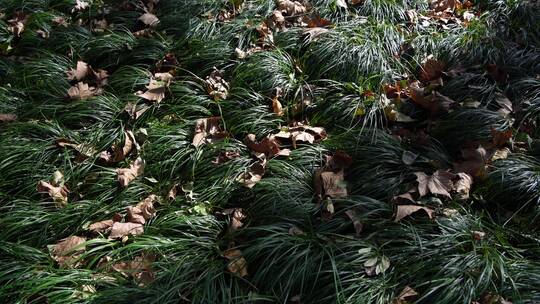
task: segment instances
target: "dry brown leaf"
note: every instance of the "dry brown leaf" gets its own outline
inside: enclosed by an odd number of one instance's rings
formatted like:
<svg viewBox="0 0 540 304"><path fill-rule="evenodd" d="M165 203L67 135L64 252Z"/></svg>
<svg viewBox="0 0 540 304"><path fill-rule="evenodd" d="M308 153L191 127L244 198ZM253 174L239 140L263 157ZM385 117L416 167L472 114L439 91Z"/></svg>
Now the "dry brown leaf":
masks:
<svg viewBox="0 0 540 304"><path fill-rule="evenodd" d="M64 27L68 27L69 25L65 18L61 16L54 16L56 17L52 18L52 22L56 24Z"/></svg>
<svg viewBox="0 0 540 304"><path fill-rule="evenodd" d="M195 129L195 133L193 138L192 143L196 148L204 144L211 143L216 140L222 139L227 136L227 132L221 130L220 125L221 117L211 117L207 118L203 118L196 121Z"/></svg>
<svg viewBox="0 0 540 304"><path fill-rule="evenodd" d="M8 30L12 32L15 36L19 37L24 30L25 28L26 23L28 22L29 16L25 13L21 11L18 11L14 13L14 17L11 19L7 21L8 25Z"/></svg>
<svg viewBox="0 0 540 304"><path fill-rule="evenodd" d="M156 212L155 207L154 209L154 204L157 200L157 195L152 194L134 206L127 207L127 221L134 223L145 224L147 219L148 220L155 216Z"/></svg>
<svg viewBox="0 0 540 304"><path fill-rule="evenodd" d="M216 158L212 163L216 164L216 165L225 163L240 156L240 153L236 151L222 151Z"/></svg>
<svg viewBox="0 0 540 304"><path fill-rule="evenodd" d="M101 93L101 89L97 89L94 87L89 86L87 83L82 82L78 82L78 83L70 88L67 93L70 98L76 100L83 100L93 96L98 95Z"/></svg>
<svg viewBox="0 0 540 304"><path fill-rule="evenodd" d="M223 212L224 214L229 215L230 220L229 227L229 232L233 232L238 230L239 229L244 225L242 221L246 219L246 215L243 213L243 209L241 208L232 208L228 209L225 209Z"/></svg>
<svg viewBox="0 0 540 304"><path fill-rule="evenodd" d="M158 103L162 101L165 97L165 94L170 83L174 77L171 73L156 73L151 77L148 85L146 86L147 90L144 92L140 91L135 94L137 96L145 99L150 101L154 101Z"/></svg>
<svg viewBox="0 0 540 304"><path fill-rule="evenodd" d="M12 122L17 120L17 115L13 114L6 114L0 113L0 122Z"/></svg>
<svg viewBox="0 0 540 304"><path fill-rule="evenodd" d="M106 232L111 229L114 223L114 221L112 220L105 220L101 221L95 222L89 225L88 230L94 232L98 232L102 233Z"/></svg>
<svg viewBox="0 0 540 304"><path fill-rule="evenodd" d="M418 186L418 191L421 198L429 193L441 195L451 198L450 191L454 190L453 181L455 174L442 170L437 170L433 175L429 176L422 172L414 172L417 178Z"/></svg>
<svg viewBox="0 0 540 304"><path fill-rule="evenodd" d="M479 231L472 231L472 235L474 240L478 241L484 239L484 238L486 234L485 232Z"/></svg>
<svg viewBox="0 0 540 304"><path fill-rule="evenodd" d="M96 71L92 69L91 70L92 74L95 80L98 87L102 87L105 86L108 82L108 78L109 76L107 71L102 69L97 69Z"/></svg>
<svg viewBox="0 0 540 304"><path fill-rule="evenodd" d="M51 257L62 267L77 267L77 261L80 256L80 253L84 252L86 248L83 244L86 242L86 238L77 236L71 236L62 240L53 246L51 252Z"/></svg>
<svg viewBox="0 0 540 304"><path fill-rule="evenodd" d="M88 64L83 61L78 61L75 69L71 69L71 70L67 72L67 76L68 80L75 80L80 81L86 77L89 74L90 70Z"/></svg>
<svg viewBox="0 0 540 304"><path fill-rule="evenodd" d="M297 143L300 142L313 144L314 142L318 142L325 138L326 138L326 131L321 127L313 127L305 125L300 124L297 126L291 127L286 131L281 131L274 136L277 138L283 140L289 140L292 142L293 148L297 149Z"/></svg>
<svg viewBox="0 0 540 304"><path fill-rule="evenodd" d="M130 235L135 236L143 234L144 230L144 228L142 224L136 223L129 223L131 222L124 223L118 222L114 222L114 223L111 229L111 232L108 238L111 239L121 239Z"/></svg>
<svg viewBox="0 0 540 304"><path fill-rule="evenodd" d="M245 187L252 188L261 180L265 172L266 163L266 159L264 159L252 164L249 169L249 170L239 176L238 181L244 185Z"/></svg>
<svg viewBox="0 0 540 304"><path fill-rule="evenodd" d="M237 249L227 249L223 254L225 258L229 260L229 262L227 266L228 271L232 273L241 277L244 277L248 275L247 266L247 262L243 256L242 255L241 251Z"/></svg>
<svg viewBox="0 0 540 304"><path fill-rule="evenodd" d="M392 304L404 304L409 303L410 300L415 298L418 294L415 290L408 286L407 285L393 301Z"/></svg>
<svg viewBox="0 0 540 304"><path fill-rule="evenodd" d="M158 26L156 25L160 22L158 17L153 14L149 13L144 13L146 14L141 15L138 19L146 25L153 27Z"/></svg>
<svg viewBox="0 0 540 304"><path fill-rule="evenodd" d="M346 153L342 151L337 151L331 156L327 155L326 158L326 165L325 165L329 170L334 171L347 168L352 164L353 160L351 156Z"/></svg>
<svg viewBox="0 0 540 304"><path fill-rule="evenodd" d="M506 148L501 148L503 149L497 149L493 154L490 160L492 162L499 160L506 159L510 153L510 149Z"/></svg>
<svg viewBox="0 0 540 304"><path fill-rule="evenodd" d="M279 100L278 96L275 96L272 100L272 108L274 113L278 116L283 116L283 111L281 102Z"/></svg>
<svg viewBox="0 0 540 304"><path fill-rule="evenodd" d="M440 12L448 10L453 10L457 5L457 0L430 0L430 8L436 11L436 12Z"/></svg>
<svg viewBox="0 0 540 304"><path fill-rule="evenodd" d="M513 133L511 128L508 129L504 131L497 130L493 128L492 127L491 132L493 140L493 144L497 147L500 147L506 145L512 137Z"/></svg>
<svg viewBox="0 0 540 304"><path fill-rule="evenodd" d="M135 120L142 116L142 115L150 108L145 105L141 105L137 106L136 104L129 102L128 102L124 108L124 110L130 117L130 118Z"/></svg>
<svg viewBox="0 0 540 304"><path fill-rule="evenodd" d="M153 282L155 278L155 274L152 268L152 264L155 260L155 257L151 255L143 255L135 257L132 261L125 262L121 262L113 264L111 268L116 271L120 273L126 277L132 277L139 286L145 286Z"/></svg>
<svg viewBox="0 0 540 304"><path fill-rule="evenodd" d="M42 180L38 182L37 189L38 193L47 193L55 201L56 207L61 208L66 206L68 202L68 196L69 192L68 187L64 185L63 180L63 175L58 171L56 171L53 179L50 183Z"/></svg>
<svg viewBox="0 0 540 304"><path fill-rule="evenodd" d="M342 198L347 196L347 190L346 183L344 179L344 174L343 170L336 172L321 172L320 175L322 183L322 187L324 192L324 195L333 198Z"/></svg>
<svg viewBox="0 0 540 304"><path fill-rule="evenodd" d="M302 14L307 12L307 8L300 2L299 1L283 0L278 0L278 10L279 10L284 14L288 16L294 16Z"/></svg>
<svg viewBox="0 0 540 304"><path fill-rule="evenodd" d="M463 149L461 152L463 161L458 162L454 163L454 171L460 173L458 172L463 172L475 178L483 178L486 174L486 165L489 160L488 151L484 148L481 145L476 148Z"/></svg>
<svg viewBox="0 0 540 304"><path fill-rule="evenodd" d="M125 187L132 181L137 177L143 173L145 164L144 159L143 161L140 157L130 164L129 168L120 168L116 169L118 182L119 182L122 187Z"/></svg>
<svg viewBox="0 0 540 304"><path fill-rule="evenodd" d="M457 193L460 200L464 200L469 198L469 193L473 182L473 178L469 175L465 173L457 173L457 178L458 178L454 183L454 188Z"/></svg>
<svg viewBox="0 0 540 304"><path fill-rule="evenodd" d="M422 64L420 74L420 80L425 83L428 82L432 81L441 77L445 66L444 62L435 59L433 55L431 55L427 57L427 58Z"/></svg>
<svg viewBox="0 0 540 304"><path fill-rule="evenodd" d="M345 213L353 223L355 230L355 235L358 239L359 238L363 229L363 225L360 218L355 210L347 210Z"/></svg>
<svg viewBox="0 0 540 304"><path fill-rule="evenodd" d="M135 153L140 147L136 141L135 136L131 130L124 131L124 143L122 147L112 144L110 151L104 151L100 152L99 159L107 163L114 163L119 162L125 159L134 149Z"/></svg>
<svg viewBox="0 0 540 304"><path fill-rule="evenodd" d="M435 211L427 207L420 206L414 205L399 205L398 207L397 205L397 210L396 217L394 221L397 222L406 217L420 210L421 210L425 211L430 219L434 218Z"/></svg>
<svg viewBox="0 0 540 304"><path fill-rule="evenodd" d="M309 29L305 29L303 32L306 36L307 41L312 41L324 34L329 32L329 29L321 27L310 27Z"/></svg>
<svg viewBox="0 0 540 304"><path fill-rule="evenodd" d="M280 146L276 139L275 135L270 135L264 138L259 142L256 141L256 136L253 134L248 134L244 141L249 149L254 152L259 153L263 153L268 158L275 156L289 156L291 150L287 149L280 149Z"/></svg>
<svg viewBox="0 0 540 304"><path fill-rule="evenodd" d="M206 85L208 94L216 101L223 100L227 98L228 94L229 85L222 76L222 71L214 69L209 76L206 77Z"/></svg>
<svg viewBox="0 0 540 304"><path fill-rule="evenodd" d="M81 11L89 7L89 3L85 0L76 0L75 5L72 9L71 11L72 13L77 11Z"/></svg>

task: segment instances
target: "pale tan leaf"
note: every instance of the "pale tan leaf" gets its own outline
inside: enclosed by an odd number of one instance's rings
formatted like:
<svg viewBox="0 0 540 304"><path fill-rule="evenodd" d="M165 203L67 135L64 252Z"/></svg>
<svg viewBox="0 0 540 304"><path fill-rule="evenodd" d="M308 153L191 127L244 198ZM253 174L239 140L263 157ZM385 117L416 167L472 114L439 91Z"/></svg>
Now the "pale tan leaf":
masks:
<svg viewBox="0 0 540 304"><path fill-rule="evenodd" d="M157 26L158 23L160 22L158 17L153 14L149 13L145 13L139 17L139 20L145 24L152 27Z"/></svg>
<svg viewBox="0 0 540 304"><path fill-rule="evenodd" d="M139 156L134 162L130 164L129 168L120 168L116 169L118 182L119 182L122 187L125 187L132 181L137 177L143 173L145 164L144 160L142 160Z"/></svg>
<svg viewBox="0 0 540 304"><path fill-rule="evenodd" d="M115 222L112 227L111 232L110 236L109 234L109 239L120 239L126 236L132 235L133 236L139 235L143 234L144 230L143 225L138 223L131 223L129 222L125 223Z"/></svg>
<svg viewBox="0 0 540 304"><path fill-rule="evenodd" d="M155 216L156 212L154 207L154 203L157 199L157 195L152 194L140 202L135 206L131 206L127 208L127 221L134 223L145 224L147 219L148 220Z"/></svg>
<svg viewBox="0 0 540 304"><path fill-rule="evenodd" d="M394 221L397 222L406 217L416 212L421 210L425 211L430 219L434 218L435 211L427 207L420 206L414 205L401 205L397 206L397 211L396 216Z"/></svg>
<svg viewBox="0 0 540 304"><path fill-rule="evenodd" d="M473 182L473 178L469 175L465 173L458 173L457 176L458 179L455 181L454 186L455 190L458 194L458 198L462 200L470 198L469 197L469 193Z"/></svg>
<svg viewBox="0 0 540 304"><path fill-rule="evenodd" d="M89 225L88 230L92 231L93 232L100 232L102 233L107 231L113 227L114 221L112 220L105 220L101 221L95 222Z"/></svg>
<svg viewBox="0 0 540 304"><path fill-rule="evenodd" d="M78 61L75 69L71 69L71 70L67 72L67 76L68 80L75 80L80 81L86 77L89 73L90 70L88 64L83 61Z"/></svg>
<svg viewBox="0 0 540 304"><path fill-rule="evenodd" d="M230 261L227 265L227 267L228 271L232 273L241 277L244 277L248 275L247 266L247 262L243 256L242 255L241 251L237 249L228 249L223 253L224 257L228 259Z"/></svg>
<svg viewBox="0 0 540 304"><path fill-rule="evenodd" d="M334 198L342 198L347 196L347 192L346 183L344 180L344 174L343 170L336 172L323 172L320 174L322 183L323 190L325 195Z"/></svg>
<svg viewBox="0 0 540 304"><path fill-rule="evenodd" d="M17 120L17 115L13 114L6 114L0 113L0 122L12 122Z"/></svg>

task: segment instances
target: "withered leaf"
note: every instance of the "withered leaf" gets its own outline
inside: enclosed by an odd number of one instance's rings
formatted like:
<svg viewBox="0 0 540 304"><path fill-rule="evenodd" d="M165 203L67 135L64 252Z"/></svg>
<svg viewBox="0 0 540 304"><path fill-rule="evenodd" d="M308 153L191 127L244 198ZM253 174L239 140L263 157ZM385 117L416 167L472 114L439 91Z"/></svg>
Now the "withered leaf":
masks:
<svg viewBox="0 0 540 304"><path fill-rule="evenodd" d="M281 102L279 100L278 96L275 96L272 100L272 108L274 113L278 116L283 116L283 111Z"/></svg>
<svg viewBox="0 0 540 304"><path fill-rule="evenodd" d="M434 218L435 211L427 207L420 206L414 205L398 205L397 208L396 216L394 221L397 222L406 217L416 212L421 210L425 211L430 219Z"/></svg>
<svg viewBox="0 0 540 304"><path fill-rule="evenodd" d="M77 11L81 11L89 7L89 3L85 0L76 0L75 5L72 9L71 11L72 13Z"/></svg>
<svg viewBox="0 0 540 304"><path fill-rule="evenodd" d="M225 209L223 212L224 214L229 215L230 220L229 227L229 232L233 232L239 229L244 225L242 221L246 219L246 215L244 213L242 208L232 208L228 209Z"/></svg>
<svg viewBox="0 0 540 304"><path fill-rule="evenodd" d="M360 237L361 233L363 229L363 225L360 218L355 210L347 210L345 213L353 223L355 230L355 235L357 238Z"/></svg>
<svg viewBox="0 0 540 304"><path fill-rule="evenodd" d="M501 148L503 149L499 149L495 150L490 160L492 162L499 160L506 159L510 153L510 149L506 148Z"/></svg>
<svg viewBox="0 0 540 304"><path fill-rule="evenodd" d="M480 178L485 176L486 172L486 165L489 160L489 158L487 150L481 146L476 147L478 148L473 148L463 149L461 152L463 161L458 162L454 163L454 171L460 173L458 172L463 172L475 178Z"/></svg>
<svg viewBox="0 0 540 304"><path fill-rule="evenodd" d="M111 147L112 152L108 151L102 151L99 156L99 159L105 162L110 163L114 163L119 162L123 160L134 150L140 149L138 144L132 131L126 130L124 133L124 143L122 147L115 145Z"/></svg>
<svg viewBox="0 0 540 304"><path fill-rule="evenodd" d="M346 183L344 179L344 174L343 170L336 172L320 172L320 176L322 183L322 187L324 191L324 195L333 198L342 198L347 196L347 190Z"/></svg>
<svg viewBox="0 0 540 304"><path fill-rule="evenodd" d="M211 117L207 118L203 118L196 121L195 129L195 133L192 142L192 144L196 147L200 146L207 143L211 143L215 140L223 139L227 136L227 132L221 130L220 125L221 117Z"/></svg>
<svg viewBox="0 0 540 304"><path fill-rule="evenodd" d="M275 156L275 155L288 156L291 150L285 149L280 149L280 146L276 139L274 135L270 135L264 138L259 142L256 141L256 136L253 134L248 134L245 139L246 146L252 151L258 153L263 153L268 158Z"/></svg>
<svg viewBox="0 0 540 304"><path fill-rule="evenodd" d="M228 271L232 273L241 277L244 277L248 275L247 266L247 262L243 256L242 257L242 252L238 249L227 249L223 254L225 258L229 260L227 267Z"/></svg>
<svg viewBox="0 0 540 304"><path fill-rule="evenodd" d="M307 12L307 8L300 2L299 1L283 0L278 0L278 10L279 10L284 14L288 16L294 16L305 13Z"/></svg>
<svg viewBox="0 0 540 304"><path fill-rule="evenodd" d="M152 268L152 264L156 258L151 255L145 254L140 256L135 257L132 261L122 262L116 263L112 265L112 269L120 273L126 277L132 277L139 286L145 286L149 284L155 280L155 274Z"/></svg>
<svg viewBox="0 0 540 304"><path fill-rule="evenodd" d="M472 231L472 235L474 240L478 241L484 239L484 238L486 234L485 232L481 231Z"/></svg>
<svg viewBox="0 0 540 304"><path fill-rule="evenodd" d="M240 153L236 151L222 151L216 158L212 163L216 164L216 165L225 163L240 156Z"/></svg>
<svg viewBox="0 0 540 304"><path fill-rule="evenodd" d="M114 221L112 220L105 220L101 221L95 222L89 225L88 230L94 232L100 232L102 233L107 231L111 229L114 223Z"/></svg>
<svg viewBox="0 0 540 304"><path fill-rule="evenodd" d="M144 159L143 161L140 157L130 164L129 168L120 168L116 169L118 182L119 182L122 187L125 187L132 181L137 177L143 173L145 164Z"/></svg>
<svg viewBox="0 0 540 304"><path fill-rule="evenodd" d="M51 252L51 256L60 266L65 267L77 267L77 261L81 253L85 251L84 243L86 242L86 238L77 236L71 236L62 240L53 246Z"/></svg>
<svg viewBox="0 0 540 304"><path fill-rule="evenodd" d="M326 155L326 165L325 165L328 169L333 171L347 168L352 164L353 160L351 156L346 153L342 151L337 151L331 156Z"/></svg>
<svg viewBox="0 0 540 304"><path fill-rule="evenodd" d="M440 12L448 10L452 10L456 7L457 3L456 0L430 0L430 8L436 11L436 12Z"/></svg>
<svg viewBox="0 0 540 304"><path fill-rule="evenodd" d="M154 207L154 203L157 199L157 195L152 194L134 206L127 207L127 221L134 223L145 224L147 219L148 220L155 216L156 212Z"/></svg>
<svg viewBox="0 0 540 304"><path fill-rule="evenodd" d="M508 129L503 131L492 128L491 131L492 137L493 139L493 143L496 147L500 147L506 145L510 139L511 139L513 134L512 129L508 128Z"/></svg>
<svg viewBox="0 0 540 304"><path fill-rule="evenodd" d="M63 180L63 175L58 171L56 171L53 179L50 183L42 180L38 182L37 189L38 193L46 193L55 201L56 207L61 208L66 206L68 202L68 196L69 192L68 187L64 185Z"/></svg>
<svg viewBox="0 0 540 304"><path fill-rule="evenodd" d="M174 77L174 76L169 73L155 73L151 78L149 84L145 87L148 89L144 92L140 91L136 93L136 96L143 98L150 101L154 101L158 103L162 101L165 97L165 94L170 83Z"/></svg>
<svg viewBox="0 0 540 304"><path fill-rule="evenodd" d="M418 186L418 191L421 197L425 196L429 193L441 195L451 198L450 191L452 191L454 186L452 181L455 176L454 174L443 170L438 170L430 176L422 172L414 172L417 178Z"/></svg>
<svg viewBox="0 0 540 304"><path fill-rule="evenodd" d="M158 18L154 14L148 13L144 13L146 14L141 15L138 20L139 20L144 23L144 24L152 27L157 26L158 23L160 22Z"/></svg>
<svg viewBox="0 0 540 304"><path fill-rule="evenodd" d="M458 194L458 198L462 200L470 198L469 197L469 193L473 182L473 178L469 175L465 173L457 173L457 179L454 184L454 188L455 190Z"/></svg>
<svg viewBox="0 0 540 304"><path fill-rule="evenodd" d="M444 62L435 59L433 55L430 55L423 63L421 67L420 78L421 81L425 83L436 79L440 78L445 67L445 66Z"/></svg>
<svg viewBox="0 0 540 304"><path fill-rule="evenodd" d="M407 285L393 301L392 304L404 304L408 303L408 301L415 298L418 294L415 290L408 286Z"/></svg>
<svg viewBox="0 0 540 304"><path fill-rule="evenodd" d="M94 87L89 86L87 83L82 82L78 82L77 84L71 87L70 88L67 93L70 98L76 100L83 100L93 96L98 95L101 93L101 89L97 89Z"/></svg>
<svg viewBox="0 0 540 304"><path fill-rule="evenodd" d="M144 230L143 225L138 223L134 223L126 222L128 223L115 222L112 227L110 235L109 234L109 239L120 239L130 235L134 236L143 234Z"/></svg>
<svg viewBox="0 0 540 304"><path fill-rule="evenodd" d="M17 115L13 114L6 114L0 113L0 122L12 122L17 120Z"/></svg>
<svg viewBox="0 0 540 304"><path fill-rule="evenodd" d="M214 69L209 76L206 77L206 81L207 91L210 96L216 101L223 100L227 98L228 94L229 84L225 80L222 75L222 71Z"/></svg>
<svg viewBox="0 0 540 304"><path fill-rule="evenodd" d="M67 72L67 76L68 80L75 80L80 81L82 80L89 74L90 70L88 64L83 61L78 61L75 69L71 69L71 70Z"/></svg>
<svg viewBox="0 0 540 304"><path fill-rule="evenodd" d="M253 163L247 171L239 176L238 181L244 185L245 187L252 188L261 180L265 172L266 163L266 159L263 159L263 160Z"/></svg>

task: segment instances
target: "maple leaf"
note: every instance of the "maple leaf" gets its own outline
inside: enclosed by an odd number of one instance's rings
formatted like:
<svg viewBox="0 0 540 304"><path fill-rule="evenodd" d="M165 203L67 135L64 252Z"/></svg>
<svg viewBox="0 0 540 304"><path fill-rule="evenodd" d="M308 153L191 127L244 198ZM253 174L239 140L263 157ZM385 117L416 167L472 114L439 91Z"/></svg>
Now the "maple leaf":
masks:
<svg viewBox="0 0 540 304"><path fill-rule="evenodd" d="M456 175L446 171L438 170L430 176L422 172L415 172L414 174L416 175L418 184L418 191L421 198L429 193L441 195L451 198L450 191L454 190L454 185L452 181Z"/></svg>
<svg viewBox="0 0 540 304"><path fill-rule="evenodd" d="M155 274L152 268L152 264L155 260L155 256L147 254L143 254L143 255L135 257L133 260L125 262L119 262L112 265L111 268L126 277L132 277L135 281L140 287L146 286L155 280Z"/></svg>

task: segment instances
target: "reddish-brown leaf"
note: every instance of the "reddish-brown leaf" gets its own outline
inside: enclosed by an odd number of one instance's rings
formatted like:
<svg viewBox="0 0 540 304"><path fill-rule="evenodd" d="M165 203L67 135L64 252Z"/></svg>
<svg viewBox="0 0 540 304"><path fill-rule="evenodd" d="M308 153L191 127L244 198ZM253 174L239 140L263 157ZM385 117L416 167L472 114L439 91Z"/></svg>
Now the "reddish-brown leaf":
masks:
<svg viewBox="0 0 540 304"><path fill-rule="evenodd" d="M420 206L414 205L398 205L397 208L396 216L394 221L397 222L406 217L421 210L422 210L427 214L430 219L434 218L435 211L427 207Z"/></svg>

